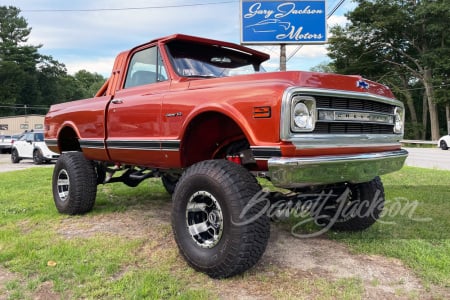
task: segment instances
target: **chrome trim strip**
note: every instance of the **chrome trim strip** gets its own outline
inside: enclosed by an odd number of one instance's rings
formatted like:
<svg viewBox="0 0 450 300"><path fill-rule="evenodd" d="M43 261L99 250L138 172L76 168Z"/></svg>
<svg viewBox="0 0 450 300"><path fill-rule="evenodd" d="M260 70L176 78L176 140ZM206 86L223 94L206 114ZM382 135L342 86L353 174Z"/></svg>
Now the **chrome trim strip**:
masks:
<svg viewBox="0 0 450 300"><path fill-rule="evenodd" d="M104 148L119 150L135 150L158 151L179 151L180 145L180 141L176 140L107 140L106 142L102 140L80 139L79 141L81 148L96 149L106 149ZM55 141L55 147L57 144L57 140L53 140ZM54 141L50 140L48 141L51 143Z"/></svg>
<svg viewBox="0 0 450 300"><path fill-rule="evenodd" d="M108 149L123 150L135 150L156 151L179 151L180 147L180 141L176 140L107 140L106 145Z"/></svg>
<svg viewBox="0 0 450 300"><path fill-rule="evenodd" d="M408 154L407 150L400 150L374 153L343 155L324 156L308 157L273 157L268 160L269 175L273 184L278 187L287 188L294 188L315 185L319 185L343 182L358 183L370 181L377 176L396 171L401 169Z"/></svg>
<svg viewBox="0 0 450 300"><path fill-rule="evenodd" d="M98 149L105 149L105 145L104 140L93 140L81 139L79 140L80 146L81 148Z"/></svg>
<svg viewBox="0 0 450 300"><path fill-rule="evenodd" d="M161 143L161 150L166 151L180 151L180 141L178 140L162 140Z"/></svg>
<svg viewBox="0 0 450 300"><path fill-rule="evenodd" d="M355 135L347 134L342 134L338 135L334 134L307 134L303 135L297 135L289 140L291 141L297 150L305 149L320 148L349 147L365 147L388 146L398 146L400 149L400 140L402 139L402 135L392 134L353 134Z"/></svg>
<svg viewBox="0 0 450 300"><path fill-rule="evenodd" d="M152 141L125 141L119 140L121 141L106 141L107 148L110 149L114 148L115 149L135 149L156 150L160 150L161 146L161 143Z"/></svg>
<svg viewBox="0 0 450 300"><path fill-rule="evenodd" d="M352 122L367 124L376 124L389 125L394 126L394 114L382 113L371 111L346 110L344 109L317 108L317 123L323 122L326 123L354 123ZM335 119L336 117L336 113L342 113L366 115L371 117L380 116L384 116L391 117L392 121L390 122L371 120L354 119L338 120L334 119L332 120L320 119L320 112L322 111L333 112Z"/></svg>

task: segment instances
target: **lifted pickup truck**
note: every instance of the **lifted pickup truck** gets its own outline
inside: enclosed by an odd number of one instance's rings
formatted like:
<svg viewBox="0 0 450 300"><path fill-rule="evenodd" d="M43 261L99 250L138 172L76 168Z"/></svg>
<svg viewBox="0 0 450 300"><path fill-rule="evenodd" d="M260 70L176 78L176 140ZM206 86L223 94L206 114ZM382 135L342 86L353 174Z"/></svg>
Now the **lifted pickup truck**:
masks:
<svg viewBox="0 0 450 300"><path fill-rule="evenodd" d="M45 140L51 150L62 154L54 167L53 182L54 201L59 212L69 214L83 214L93 209L98 184L121 182L133 187L149 177L160 177L168 192L173 194L172 228L180 252L192 267L215 278L229 277L247 270L257 262L265 250L269 236L269 217L267 208L280 193L262 193L256 177L266 177L277 187L288 189L299 195L313 195L325 190L349 190L345 198L328 196L326 205L315 216L318 224L340 230L362 230L373 224L383 210L384 192L379 176L401 169L408 153L399 144L404 128L404 107L385 86L354 76L293 71L285 72L264 72L261 64L270 58L267 54L231 43L177 34L151 41L119 54L115 61L111 76L93 98L53 105L45 118ZM361 205L350 213L343 214L337 207L344 201L348 206Z"/></svg>

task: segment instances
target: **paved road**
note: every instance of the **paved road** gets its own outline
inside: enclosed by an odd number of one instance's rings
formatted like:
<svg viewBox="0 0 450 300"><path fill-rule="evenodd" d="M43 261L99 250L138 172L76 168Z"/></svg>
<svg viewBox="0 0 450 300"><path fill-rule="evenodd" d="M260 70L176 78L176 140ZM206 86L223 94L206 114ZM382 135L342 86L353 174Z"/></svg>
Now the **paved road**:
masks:
<svg viewBox="0 0 450 300"><path fill-rule="evenodd" d="M32 167L53 167L54 163L40 165L38 166L33 164L33 161L30 159L21 160L19 163L15 164L11 164L10 154L0 154L0 172L4 172L18 170L26 169Z"/></svg>
<svg viewBox="0 0 450 300"><path fill-rule="evenodd" d="M404 148L410 153L406 161L406 165L426 168L437 169L450 170L450 151L448 150L445 151L438 148Z"/></svg>
<svg viewBox="0 0 450 300"><path fill-rule="evenodd" d="M409 151L409 155L406 161L406 165L426 168L439 169L450 170L450 150L444 151L437 148L405 148ZM3 172L24 169L35 166L32 162L32 160L23 160L17 164L12 164L10 160L10 154L0 154L0 172ZM41 165L46 167L53 166L53 164L48 165Z"/></svg>

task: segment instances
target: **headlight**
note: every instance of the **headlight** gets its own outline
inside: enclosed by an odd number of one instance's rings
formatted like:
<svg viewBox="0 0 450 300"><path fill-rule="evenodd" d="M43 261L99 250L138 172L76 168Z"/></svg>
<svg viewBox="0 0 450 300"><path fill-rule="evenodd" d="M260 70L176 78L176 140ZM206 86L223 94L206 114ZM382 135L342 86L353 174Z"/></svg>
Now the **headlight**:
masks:
<svg viewBox="0 0 450 300"><path fill-rule="evenodd" d="M394 111L394 133L396 133L403 134L404 130L404 109L400 107L396 107Z"/></svg>
<svg viewBox="0 0 450 300"><path fill-rule="evenodd" d="M311 97L301 96L297 96L292 99L292 113L291 130L295 132L308 132L313 131L315 127L316 117L317 112L316 111L316 106L315 99Z"/></svg>

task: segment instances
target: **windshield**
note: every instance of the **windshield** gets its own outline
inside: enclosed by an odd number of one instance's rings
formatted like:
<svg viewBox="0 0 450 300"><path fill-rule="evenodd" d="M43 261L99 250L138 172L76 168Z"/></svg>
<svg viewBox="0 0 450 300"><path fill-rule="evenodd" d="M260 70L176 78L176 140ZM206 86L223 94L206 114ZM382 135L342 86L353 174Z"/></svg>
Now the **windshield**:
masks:
<svg viewBox="0 0 450 300"><path fill-rule="evenodd" d="M256 61L251 55L234 49L212 45L208 45L182 41L174 41L167 45L174 68L179 75L185 77L223 77L256 73L264 71L260 65L260 62Z"/></svg>

